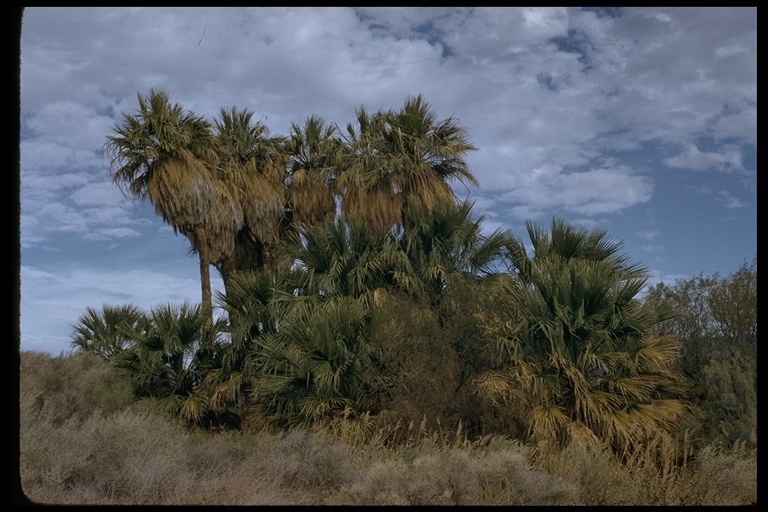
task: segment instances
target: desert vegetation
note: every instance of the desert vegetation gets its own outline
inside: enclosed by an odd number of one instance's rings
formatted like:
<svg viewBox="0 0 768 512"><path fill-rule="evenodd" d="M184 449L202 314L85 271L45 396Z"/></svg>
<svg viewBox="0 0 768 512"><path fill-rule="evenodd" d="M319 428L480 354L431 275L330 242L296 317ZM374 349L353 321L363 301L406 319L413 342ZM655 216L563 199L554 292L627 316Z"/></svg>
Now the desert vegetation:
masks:
<svg viewBox="0 0 768 512"><path fill-rule="evenodd" d="M72 505L140 504L149 505L599 505L742 505L757 501L756 449L747 439L733 444L711 443L679 464L672 438L658 438L656 447L668 458L665 468L647 463L647 454L636 453L632 462L620 463L610 454L573 441L566 449L546 451L499 434L469 440L461 430L428 430L428 421L384 428L369 417L356 421L345 419L309 429L210 430L189 428L159 410L151 400L134 400L128 383L108 363L89 353L55 356L25 351L21 355L20 434L20 475L24 496L33 503Z"/></svg>
<svg viewBox="0 0 768 512"><path fill-rule="evenodd" d="M292 126L289 137L275 137L246 110L224 109L213 123L172 103L164 91L139 96L139 113L125 116L106 140L114 182L127 194L150 201L163 219L188 240L200 263L201 301L159 305L145 312L129 304L89 308L72 326L72 352L57 357L22 352L20 374L20 478L25 497L45 504L348 505L741 505L756 502L756 259L730 276L699 276L673 284L648 286L649 274L601 230L588 230L555 217L547 227L528 222L525 240L504 229L488 233L471 200L456 197L453 184L476 185L464 157L474 148L455 119L437 120L423 97L409 98L401 109L368 113L362 106L345 131L315 116ZM226 290L212 295L209 268L221 273Z"/></svg>

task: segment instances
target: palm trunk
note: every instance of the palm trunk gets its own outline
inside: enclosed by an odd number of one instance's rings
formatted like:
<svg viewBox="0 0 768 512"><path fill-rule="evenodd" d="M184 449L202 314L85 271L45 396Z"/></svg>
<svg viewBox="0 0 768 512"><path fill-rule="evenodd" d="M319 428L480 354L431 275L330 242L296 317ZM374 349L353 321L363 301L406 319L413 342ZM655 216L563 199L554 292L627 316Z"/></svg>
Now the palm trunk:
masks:
<svg viewBox="0 0 768 512"><path fill-rule="evenodd" d="M232 279L237 272L246 271L254 271L259 270L265 266L264 245L258 240L253 240L244 228L236 235L234 251L223 259L218 267L221 274L225 290L225 294L229 292L230 286Z"/></svg>
<svg viewBox="0 0 768 512"><path fill-rule="evenodd" d="M231 287L232 280L236 273L243 271L255 271L265 267L264 246L260 241L252 239L244 228L236 236L234 251L223 259L217 267L221 275L224 285L224 293L228 295ZM237 325L237 320L230 316L229 319L230 327L234 329Z"/></svg>
<svg viewBox="0 0 768 512"><path fill-rule="evenodd" d="M210 278L210 259L208 255L207 238L207 234L204 227L199 226L194 229L198 244L198 250L200 266L200 274L202 298L201 306L202 311L206 318L206 326L210 328L213 324L213 313L212 294Z"/></svg>

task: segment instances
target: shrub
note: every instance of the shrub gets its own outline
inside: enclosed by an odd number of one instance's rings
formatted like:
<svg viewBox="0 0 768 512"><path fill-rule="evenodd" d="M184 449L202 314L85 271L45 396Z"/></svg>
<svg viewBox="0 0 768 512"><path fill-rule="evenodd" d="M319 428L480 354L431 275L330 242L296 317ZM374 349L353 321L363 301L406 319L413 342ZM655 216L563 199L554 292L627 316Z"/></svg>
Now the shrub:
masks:
<svg viewBox="0 0 768 512"><path fill-rule="evenodd" d="M59 423L73 417L84 419L95 411L110 413L118 411L132 405L133 399L130 384L126 377L97 356L91 353L78 353L73 355L53 357L43 353L33 352L21 352L20 357L20 393L28 393L34 396L37 405L52 422Z"/></svg>
<svg viewBox="0 0 768 512"><path fill-rule="evenodd" d="M399 453L398 457L392 457L372 464L356 483L345 487L330 501L334 504L353 505L558 505L573 504L577 501L574 488L562 480L532 468L528 462L526 449L517 444L498 441L481 450L466 448L446 448L424 443Z"/></svg>

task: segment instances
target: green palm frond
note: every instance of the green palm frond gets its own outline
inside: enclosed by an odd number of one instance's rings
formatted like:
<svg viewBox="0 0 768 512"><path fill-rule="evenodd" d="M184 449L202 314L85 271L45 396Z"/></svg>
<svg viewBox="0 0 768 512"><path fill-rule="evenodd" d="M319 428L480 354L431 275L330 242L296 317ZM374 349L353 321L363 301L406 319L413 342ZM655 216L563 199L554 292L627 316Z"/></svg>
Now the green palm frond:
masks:
<svg viewBox="0 0 768 512"><path fill-rule="evenodd" d="M154 307L136 323L122 322L119 326L120 333L134 341L130 347L115 354L114 364L128 372L134 385L134 391L138 397L152 397L170 412L186 415L190 410L182 410L183 400L192 399L207 403L208 399L206 375L218 369L221 346L217 334L222 327L219 321L210 326L200 304L194 304L187 301L181 304L167 304ZM192 420L199 421L199 415L188 415Z"/></svg>
<svg viewBox="0 0 768 512"><path fill-rule="evenodd" d="M347 407L362 414L368 396L364 391L367 367L374 341L374 333L382 320L381 313L372 313L368 306L353 298L336 296L333 300L298 300L286 313L277 332L254 339L254 351L251 356L256 365L256 375L251 393L252 399L270 414L281 415L288 421L313 422L324 416L340 413Z"/></svg>
<svg viewBox="0 0 768 512"><path fill-rule="evenodd" d="M101 312L91 307L86 308L85 314L81 316L73 327L70 335L72 347L81 351L90 351L109 361L117 353L133 346L134 340L129 334L131 330L136 328L144 319L144 313L136 306L129 304L120 306L103 305Z"/></svg>
<svg viewBox="0 0 768 512"><path fill-rule="evenodd" d="M384 284L391 261L388 239L390 234L383 230L375 230L369 227L360 218L348 218L343 215L338 218L320 225L302 228L289 238L284 248L285 252L302 267L303 279L301 285L309 294L320 294L324 297L345 296L360 298L366 297L370 291Z"/></svg>
<svg viewBox="0 0 768 512"><path fill-rule="evenodd" d="M282 315L277 298L290 289L289 274L277 269L262 269L258 271L245 271L237 273L229 282L226 293L217 292L216 303L228 314L230 321L230 334L232 345L223 357L228 358L234 357L233 361L241 361L244 355L242 351L247 349L247 344L253 337L267 333L276 332L280 319Z"/></svg>
<svg viewBox="0 0 768 512"><path fill-rule="evenodd" d="M549 232L527 221L531 254L520 239L508 238L505 244L506 254L515 271L512 278L503 281L501 306L509 311L510 320L489 330L500 338L499 345L510 361L506 382L497 378L495 391L528 404L531 412L528 421L532 434L548 437L561 444L569 438L562 425L576 422L599 439L621 450L631 446L637 429L669 433L691 410L681 398L683 390L677 368L680 343L673 337L653 337L645 335L658 323L670 317L671 311L664 303L647 301L641 304L636 297L645 285L647 272L618 252L621 244L607 239L604 231L569 226L561 219L554 219Z"/></svg>

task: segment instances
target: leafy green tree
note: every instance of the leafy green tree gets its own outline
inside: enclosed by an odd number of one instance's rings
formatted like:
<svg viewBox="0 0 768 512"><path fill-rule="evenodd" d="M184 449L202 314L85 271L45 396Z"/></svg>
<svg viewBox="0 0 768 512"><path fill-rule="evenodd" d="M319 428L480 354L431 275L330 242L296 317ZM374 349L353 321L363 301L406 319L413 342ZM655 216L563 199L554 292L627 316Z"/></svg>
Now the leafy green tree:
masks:
<svg viewBox="0 0 768 512"><path fill-rule="evenodd" d="M699 440L699 444L710 444L715 443L730 447L742 442L751 447L756 447L758 418L757 401L757 358L738 352L726 357L711 360L702 370L702 380L703 388L700 394L693 398L702 412L696 431L696 436Z"/></svg>
<svg viewBox="0 0 768 512"><path fill-rule="evenodd" d="M717 275L718 283L711 291L709 295L710 310L718 331L719 339L728 340L728 347L724 354L739 352L749 356L756 356L757 346L757 262L756 258L750 263L745 263L734 273L724 278Z"/></svg>
<svg viewBox="0 0 768 512"><path fill-rule="evenodd" d="M682 368L690 382L689 393L692 401L698 405L701 413L692 427L701 444L716 442L730 445L742 440L756 444L757 400L757 263L755 258L751 263L745 263L735 272L728 276L713 275L709 276L699 275L677 281L672 285L660 283L649 289L645 301L653 303L667 302L677 312L676 316L656 326L654 332L660 335L675 335L681 340L682 356Z"/></svg>
<svg viewBox="0 0 768 512"><path fill-rule="evenodd" d="M505 249L510 242L511 234L505 230L499 229L487 234L483 233L482 224L485 218L475 212L473 201L466 200L457 202L448 202L436 207L430 215L414 207L410 214L413 223L401 240L402 251L407 253L408 271L398 273L397 283L413 283L414 287L401 288L416 291L415 308L428 306L430 310L425 321L431 326L430 339L414 347L416 353L425 350L425 357L417 371L417 375L430 375L442 390L442 399L448 401L442 409L443 420L454 425L460 419L465 427L475 432L482 432L489 417L479 406L475 385L478 375L489 368L492 361L492 351L488 350L489 340L481 326L481 320L488 309L494 308ZM428 358L438 354L444 359L439 368ZM402 331L408 333L415 331L412 327L403 327ZM420 358L414 354L408 354L408 361Z"/></svg>
<svg viewBox="0 0 768 512"><path fill-rule="evenodd" d="M681 368L688 378L695 382L702 374L703 369L712 357L717 342L714 330L714 321L709 310L708 292L715 283L713 278L701 275L690 279L678 282L674 285L670 286L662 282L649 289L646 295L646 302L659 303L665 302L676 311L676 315L655 327L653 331L660 335L673 334L679 337L682 349Z"/></svg>
<svg viewBox="0 0 768 512"><path fill-rule="evenodd" d="M500 315L489 326L507 360L505 369L487 374L483 387L503 400L514 414L523 419L531 439L553 441L564 447L572 438L607 443L622 453L627 453L634 445L659 432L672 432L690 412L689 405L681 398L684 389L677 366L680 343L673 337L646 336L652 327L672 316L673 312L662 304L641 303L637 297L647 281L647 273L618 252L620 244L606 240L604 231L576 228L554 218L549 235L529 222L528 228L533 254L528 256L520 239L510 246L510 257L516 273L504 285L505 294L500 297Z"/></svg>
<svg viewBox="0 0 768 512"><path fill-rule="evenodd" d="M678 281L672 285L659 283L648 290L646 301L655 303L666 302L677 311L677 315L656 327L656 331L661 334L672 333L680 337L683 347L683 367L688 377L695 381L700 377L704 367L713 359L725 358L736 353L756 356L757 342L757 276L756 259L750 264L745 264L731 276L723 277L718 274L710 276L699 275Z"/></svg>
<svg viewBox="0 0 768 512"><path fill-rule="evenodd" d="M472 277L452 275L448 280L442 293L440 310L431 305L425 296L418 296L395 289L384 289L378 298L379 308L385 315L380 331L380 341L370 381L382 403L379 421L404 425L425 423L429 429L456 430L461 422L463 432L474 436L492 433L509 433L498 429L498 409L478 391L475 380L495 362L490 339L483 327L484 313L495 307L496 300L489 285L492 281L480 283Z"/></svg>
<svg viewBox="0 0 768 512"><path fill-rule="evenodd" d="M210 265L227 252L242 215L227 188L211 171L216 160L210 123L196 114L186 111L178 104L171 103L167 92L151 89L147 96L138 93L139 111L133 115L124 114L121 123L114 127L114 135L108 136L105 146L110 157L110 170L114 183L118 185L123 193L152 203L156 211L174 230L186 236L199 257L202 294L202 307L212 321L212 295L210 281Z"/></svg>

